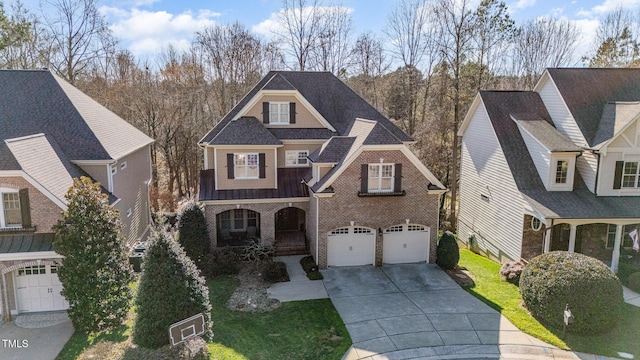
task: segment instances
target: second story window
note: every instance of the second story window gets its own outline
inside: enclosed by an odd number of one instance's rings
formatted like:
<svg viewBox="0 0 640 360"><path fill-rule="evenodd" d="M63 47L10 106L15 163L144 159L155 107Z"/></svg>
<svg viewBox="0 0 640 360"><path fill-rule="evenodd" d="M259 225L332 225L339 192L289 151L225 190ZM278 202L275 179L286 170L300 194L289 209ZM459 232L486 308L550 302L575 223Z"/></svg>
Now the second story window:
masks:
<svg viewBox="0 0 640 360"><path fill-rule="evenodd" d="M269 102L269 124L289 124L290 114L289 109L290 111L290 104L287 102Z"/></svg>
<svg viewBox="0 0 640 360"><path fill-rule="evenodd" d="M638 162L625 162L624 165L622 180L622 188L635 188L640 187L640 176L639 172L640 168L638 165Z"/></svg>
<svg viewBox="0 0 640 360"><path fill-rule="evenodd" d="M558 160L556 163L556 171L555 180L556 184L565 184L567 183L568 171L568 161L564 160Z"/></svg>
<svg viewBox="0 0 640 360"><path fill-rule="evenodd" d="M236 179L257 179L259 176L259 158L257 153L235 153L234 156L234 173Z"/></svg>
<svg viewBox="0 0 640 360"><path fill-rule="evenodd" d="M308 166L308 160L307 158L308 154L308 150L294 150L290 151L285 151L285 164L287 167L304 166Z"/></svg>
<svg viewBox="0 0 640 360"><path fill-rule="evenodd" d="M16 192L9 193L2 193L2 217L0 223L0 227L20 227L22 224L22 220L19 194Z"/></svg>
<svg viewBox="0 0 640 360"><path fill-rule="evenodd" d="M394 164L369 164L368 185L368 192L389 192L393 191L394 183Z"/></svg>

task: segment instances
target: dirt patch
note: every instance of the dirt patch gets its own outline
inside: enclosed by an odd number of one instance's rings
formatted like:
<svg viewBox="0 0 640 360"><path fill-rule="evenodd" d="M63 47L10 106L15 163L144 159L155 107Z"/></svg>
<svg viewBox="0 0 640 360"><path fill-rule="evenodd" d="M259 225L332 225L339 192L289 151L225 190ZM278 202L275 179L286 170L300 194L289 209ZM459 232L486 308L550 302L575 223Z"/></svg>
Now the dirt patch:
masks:
<svg viewBox="0 0 640 360"><path fill-rule="evenodd" d="M456 268L452 269L445 270L446 273L458 284L462 287L474 287L475 283L472 276L466 269L462 267L456 266Z"/></svg>
<svg viewBox="0 0 640 360"><path fill-rule="evenodd" d="M227 303L227 307L233 311L254 312L265 312L273 310L280 307L280 302L276 299L269 299L267 292L267 288L271 285L263 280L263 275L259 270L261 267L253 263L242 264L239 274L237 276L240 281L239 285Z"/></svg>

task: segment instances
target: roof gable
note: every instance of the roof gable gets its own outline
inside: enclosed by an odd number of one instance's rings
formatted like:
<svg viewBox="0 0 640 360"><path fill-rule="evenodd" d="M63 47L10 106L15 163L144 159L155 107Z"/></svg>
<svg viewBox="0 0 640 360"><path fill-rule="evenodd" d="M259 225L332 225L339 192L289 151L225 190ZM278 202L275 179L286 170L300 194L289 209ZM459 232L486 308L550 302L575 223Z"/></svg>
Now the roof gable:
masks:
<svg viewBox="0 0 640 360"><path fill-rule="evenodd" d="M563 135L550 123L534 114L511 114L513 121L515 121L521 131L525 131L533 137L548 150L551 152L581 152L583 149L576 145L570 140Z"/></svg>
<svg viewBox="0 0 640 360"><path fill-rule="evenodd" d="M283 143L275 137L272 133L267 130L257 118L253 117L242 117L235 120L228 122L220 132L208 143L214 145L280 145Z"/></svg>
<svg viewBox="0 0 640 360"><path fill-rule="evenodd" d="M621 68L550 68L546 70L554 82L564 101L589 145L593 146L602 141L602 133L599 133L600 123L605 111L605 106L608 102L619 101L629 102L640 101L640 69Z"/></svg>

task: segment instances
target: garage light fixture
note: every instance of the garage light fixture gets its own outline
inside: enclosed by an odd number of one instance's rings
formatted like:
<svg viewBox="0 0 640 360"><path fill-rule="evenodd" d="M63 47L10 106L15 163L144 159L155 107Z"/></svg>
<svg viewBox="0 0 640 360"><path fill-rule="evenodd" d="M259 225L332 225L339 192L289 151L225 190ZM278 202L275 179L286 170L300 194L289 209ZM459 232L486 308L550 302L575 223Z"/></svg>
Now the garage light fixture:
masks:
<svg viewBox="0 0 640 360"><path fill-rule="evenodd" d="M354 221L350 221L350 225L353 226L354 226L355 222Z"/></svg>

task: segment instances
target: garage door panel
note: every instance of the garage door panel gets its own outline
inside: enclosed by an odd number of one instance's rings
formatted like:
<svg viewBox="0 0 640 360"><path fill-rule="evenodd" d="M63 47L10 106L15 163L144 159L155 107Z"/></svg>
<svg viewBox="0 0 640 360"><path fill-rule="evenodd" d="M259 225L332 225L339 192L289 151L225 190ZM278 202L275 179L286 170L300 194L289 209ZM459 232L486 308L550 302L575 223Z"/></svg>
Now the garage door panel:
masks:
<svg viewBox="0 0 640 360"><path fill-rule="evenodd" d="M370 265L374 263L375 257L375 233L372 229L353 227L339 229L328 234L327 239L327 262L328 266L347 266Z"/></svg>
<svg viewBox="0 0 640 360"><path fill-rule="evenodd" d="M430 228L419 225L399 225L388 228L383 235L383 263L393 264L400 263L405 263L426 262L428 259L428 253L430 233Z"/></svg>
<svg viewBox="0 0 640 360"><path fill-rule="evenodd" d="M15 275L16 293L19 312L33 312L42 311L63 310L69 307L68 303L60 293L62 286L58 278L56 266L42 265L31 266L16 270Z"/></svg>

